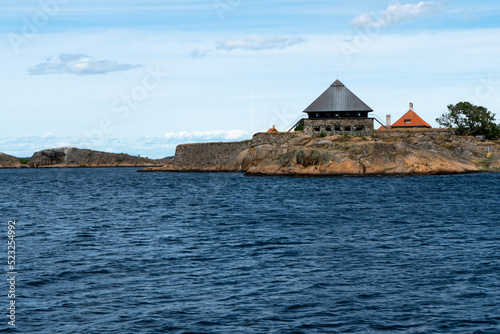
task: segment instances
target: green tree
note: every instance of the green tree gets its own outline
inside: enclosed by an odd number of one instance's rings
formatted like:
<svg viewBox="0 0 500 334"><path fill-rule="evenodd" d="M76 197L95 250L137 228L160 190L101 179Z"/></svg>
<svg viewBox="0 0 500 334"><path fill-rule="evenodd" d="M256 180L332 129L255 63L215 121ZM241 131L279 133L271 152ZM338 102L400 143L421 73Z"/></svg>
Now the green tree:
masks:
<svg viewBox="0 0 500 334"><path fill-rule="evenodd" d="M301 119L295 128L294 131L303 131L304 125L304 119Z"/></svg>
<svg viewBox="0 0 500 334"><path fill-rule="evenodd" d="M495 123L495 114L491 113L488 109L482 106L478 106L474 105L469 102L460 102L454 105L448 105L448 112L436 119L436 122L445 127L453 128L457 135L483 135L489 138L500 137L500 126Z"/></svg>

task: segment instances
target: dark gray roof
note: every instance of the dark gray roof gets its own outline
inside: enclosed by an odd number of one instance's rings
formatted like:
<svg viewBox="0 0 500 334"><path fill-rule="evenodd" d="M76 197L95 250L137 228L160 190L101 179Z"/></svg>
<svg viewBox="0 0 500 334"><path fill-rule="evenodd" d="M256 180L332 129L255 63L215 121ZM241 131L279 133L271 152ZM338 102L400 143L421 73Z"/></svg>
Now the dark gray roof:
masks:
<svg viewBox="0 0 500 334"><path fill-rule="evenodd" d="M371 112L373 110L361 100L338 80L336 80L332 85L309 106L304 112L328 112L351 111L366 111Z"/></svg>

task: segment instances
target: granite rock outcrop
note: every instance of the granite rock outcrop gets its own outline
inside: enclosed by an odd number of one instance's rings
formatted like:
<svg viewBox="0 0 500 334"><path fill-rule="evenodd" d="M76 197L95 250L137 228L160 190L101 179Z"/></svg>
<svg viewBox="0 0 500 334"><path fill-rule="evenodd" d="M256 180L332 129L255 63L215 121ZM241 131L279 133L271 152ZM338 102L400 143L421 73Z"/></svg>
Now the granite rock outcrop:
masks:
<svg viewBox="0 0 500 334"><path fill-rule="evenodd" d="M254 145L242 150L237 156L222 164L212 164L208 167L196 168L174 161L166 166L144 170L145 171L227 171L244 172L248 175L333 176L344 175L414 175L471 173L489 170L494 171L500 167L500 142L478 142L474 137L463 137L420 134L415 134L391 138L334 136L322 138L306 136L295 136L284 141Z"/></svg>
<svg viewBox="0 0 500 334"><path fill-rule="evenodd" d="M35 152L29 161L28 166L32 168L49 167L134 167L139 166L143 167L150 166L163 166L168 160L155 160L121 153L121 154L112 153L67 147L52 149Z"/></svg>

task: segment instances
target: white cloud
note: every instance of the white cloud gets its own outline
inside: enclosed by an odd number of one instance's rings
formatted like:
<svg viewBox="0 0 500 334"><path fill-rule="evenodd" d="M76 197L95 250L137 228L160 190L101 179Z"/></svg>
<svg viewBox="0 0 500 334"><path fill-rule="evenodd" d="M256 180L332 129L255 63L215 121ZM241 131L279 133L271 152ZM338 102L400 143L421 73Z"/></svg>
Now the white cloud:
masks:
<svg viewBox="0 0 500 334"><path fill-rule="evenodd" d="M200 131L188 132L184 131L178 132L169 132L165 133L165 138L168 140L190 140L194 139L199 140L234 140L243 139L251 135L247 132L242 130L215 130L213 131Z"/></svg>
<svg viewBox="0 0 500 334"><path fill-rule="evenodd" d="M291 46L298 44L304 43L305 39L301 37L294 37L268 36L239 36L220 41L216 41L216 49L218 50L231 51L236 50L253 51L277 49L284 49Z"/></svg>
<svg viewBox="0 0 500 334"><path fill-rule="evenodd" d="M126 71L137 68L143 67L146 65L138 64L121 64L115 61L103 59L96 59L83 54L62 54L55 60L51 62L52 58L48 58L46 62L38 64L28 69L28 73L32 75L68 74L83 75L89 75L104 74L112 72Z"/></svg>
<svg viewBox="0 0 500 334"><path fill-rule="evenodd" d="M155 158L162 158L168 156L172 156L175 152L176 144L168 143L165 138L157 137L116 138L109 138L98 145L97 146L83 138L75 138L67 136L63 136L51 135L51 137L26 135L26 136L0 138L0 152L19 157L30 157L36 152L42 150L63 147L72 147L117 153L126 153L132 155L140 155L144 157Z"/></svg>
<svg viewBox="0 0 500 334"><path fill-rule="evenodd" d="M437 2L431 1L427 2L423 1L415 5L411 4L402 4L399 2L394 3L384 10L379 12L373 12L361 15L355 18L351 23L353 25L359 28L367 28L371 27L378 28L383 28L396 25L410 22L429 16L439 13L441 10L441 4Z"/></svg>
<svg viewBox="0 0 500 334"><path fill-rule="evenodd" d="M215 41L215 45L206 48L202 50L198 48L194 49L190 52L190 56L194 59L199 59L205 57L215 51L231 52L235 50L248 51L258 51L280 49L285 49L292 46L307 42L304 38L300 37L269 36L262 36L254 35L252 36L241 36L233 37L223 40L219 40Z"/></svg>

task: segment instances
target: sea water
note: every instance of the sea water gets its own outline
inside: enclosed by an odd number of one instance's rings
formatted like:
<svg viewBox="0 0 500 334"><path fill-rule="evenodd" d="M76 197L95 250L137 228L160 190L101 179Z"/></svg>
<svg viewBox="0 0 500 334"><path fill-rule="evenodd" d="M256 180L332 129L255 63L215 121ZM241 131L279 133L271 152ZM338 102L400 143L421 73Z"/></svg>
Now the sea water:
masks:
<svg viewBox="0 0 500 334"><path fill-rule="evenodd" d="M135 168L98 169L38 169L0 170L0 214L3 228L4 272L7 278L8 221L16 220L16 315L15 328L8 324L8 282L4 280L1 302L4 315L0 319L0 330L25 333L441 333L500 333L500 174L483 174L415 177L249 178L237 173L137 173Z"/></svg>

